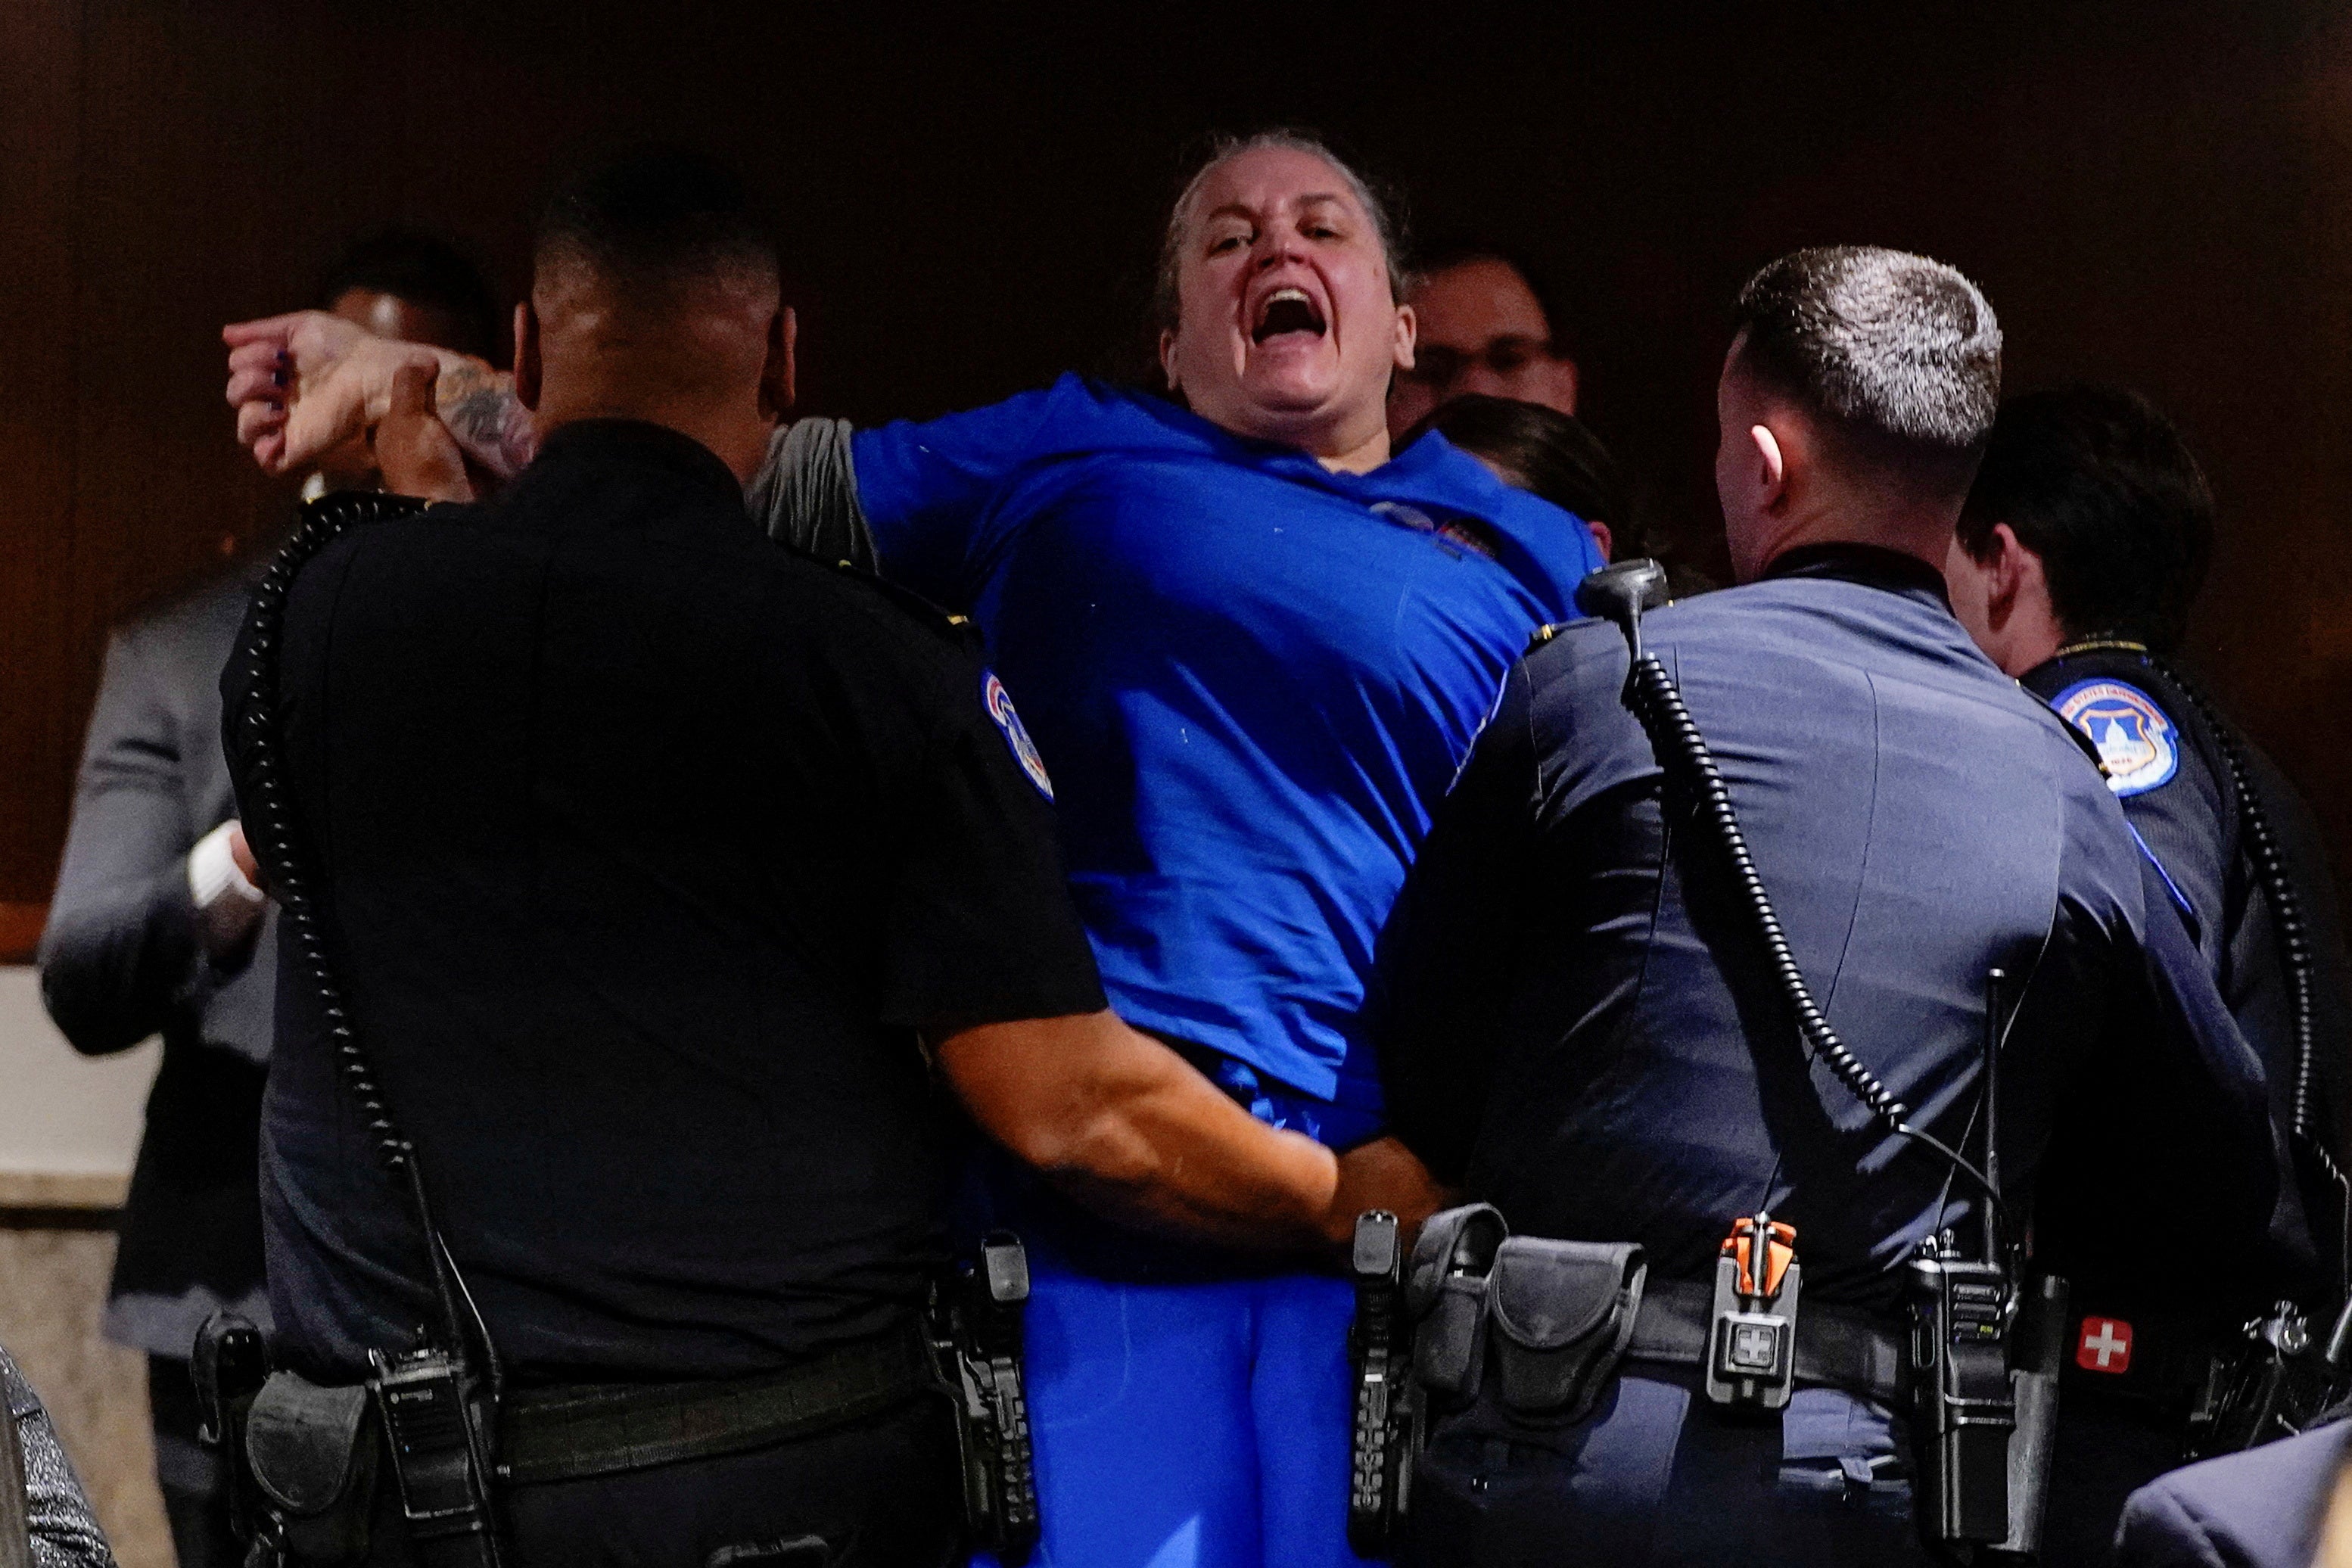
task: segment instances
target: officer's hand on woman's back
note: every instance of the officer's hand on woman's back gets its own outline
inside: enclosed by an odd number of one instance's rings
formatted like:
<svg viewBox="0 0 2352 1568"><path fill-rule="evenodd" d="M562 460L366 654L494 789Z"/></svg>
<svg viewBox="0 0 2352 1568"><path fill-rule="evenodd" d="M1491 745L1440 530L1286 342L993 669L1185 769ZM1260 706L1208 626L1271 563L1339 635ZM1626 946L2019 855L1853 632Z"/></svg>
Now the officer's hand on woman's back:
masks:
<svg viewBox="0 0 2352 1568"><path fill-rule="evenodd" d="M1170 1047L1134 1030L1107 1009L1094 1014L978 1026L938 1037L937 1058L946 1076L982 1128L1020 1158L1049 1174L1082 1202L1113 1218L1150 1228L1256 1249L1318 1251L1348 1245L1356 1214L1369 1207L1390 1207L1412 1227L1446 1201L1418 1160L1393 1140L1381 1139L1340 1156L1307 1137L1259 1123Z"/></svg>

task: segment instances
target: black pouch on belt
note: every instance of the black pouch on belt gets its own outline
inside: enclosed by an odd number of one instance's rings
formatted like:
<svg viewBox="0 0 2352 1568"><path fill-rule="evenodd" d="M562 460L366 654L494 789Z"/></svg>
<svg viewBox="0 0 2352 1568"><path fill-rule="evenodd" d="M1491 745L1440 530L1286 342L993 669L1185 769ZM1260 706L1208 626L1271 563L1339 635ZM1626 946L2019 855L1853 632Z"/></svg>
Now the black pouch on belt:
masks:
<svg viewBox="0 0 2352 1568"><path fill-rule="evenodd" d="M247 1454L257 1488L267 1503L282 1549L300 1562L322 1564L359 1563L366 1556L378 1462L378 1439L367 1385L324 1387L286 1372L272 1373L255 1397L245 1423Z"/></svg>
<svg viewBox="0 0 2352 1568"><path fill-rule="evenodd" d="M1573 1242L1522 1237L1504 1241L1494 1264L1487 1295L1502 1404L1516 1413L1576 1421L1588 1414L1613 1373L1633 1332L1646 1278L1646 1261L1640 1245Z"/></svg>
<svg viewBox="0 0 2352 1568"><path fill-rule="evenodd" d="M1464 1401L1475 1396L1481 1378L1488 1274L1509 1230L1499 1211L1490 1205L1476 1204L1443 1211L1425 1222L1415 1245L1405 1290L1406 1310L1413 1324L1413 1368L1418 1383L1442 1395Z"/></svg>

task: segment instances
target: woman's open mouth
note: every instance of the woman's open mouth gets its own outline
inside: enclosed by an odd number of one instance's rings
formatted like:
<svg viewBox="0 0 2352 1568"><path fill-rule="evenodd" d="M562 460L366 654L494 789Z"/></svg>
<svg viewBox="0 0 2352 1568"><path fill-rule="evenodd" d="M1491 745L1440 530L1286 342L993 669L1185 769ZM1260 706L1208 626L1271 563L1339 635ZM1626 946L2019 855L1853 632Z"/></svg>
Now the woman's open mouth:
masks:
<svg viewBox="0 0 2352 1568"><path fill-rule="evenodd" d="M1259 307L1258 317L1251 333L1254 344L1262 346L1274 338L1291 333L1303 333L1318 339L1323 336L1328 327L1321 312L1306 291L1297 288L1284 288L1270 294Z"/></svg>

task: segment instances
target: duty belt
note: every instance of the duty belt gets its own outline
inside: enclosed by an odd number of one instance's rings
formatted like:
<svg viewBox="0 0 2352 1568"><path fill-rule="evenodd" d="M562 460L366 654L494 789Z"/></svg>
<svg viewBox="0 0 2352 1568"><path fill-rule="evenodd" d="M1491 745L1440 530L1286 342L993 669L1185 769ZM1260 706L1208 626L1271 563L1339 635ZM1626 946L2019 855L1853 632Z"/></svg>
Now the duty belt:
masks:
<svg viewBox="0 0 2352 1568"><path fill-rule="evenodd" d="M1867 1394L1885 1403L1898 1403L1905 1395L1902 1331L1870 1315L1809 1300L1798 1318L1795 1332L1795 1377L1799 1383L1832 1386ZM1652 1280L1643 1294L1631 1340L1623 1354L1628 1358L1691 1365L1705 1365L1713 1312L1712 1288L1696 1281Z"/></svg>
<svg viewBox="0 0 2352 1568"><path fill-rule="evenodd" d="M805 1365L749 1378L667 1384L576 1385L510 1394L500 1413L498 1474L504 1483L527 1485L605 1475L751 1450L878 1414L938 1384L925 1341L912 1326L831 1351Z"/></svg>

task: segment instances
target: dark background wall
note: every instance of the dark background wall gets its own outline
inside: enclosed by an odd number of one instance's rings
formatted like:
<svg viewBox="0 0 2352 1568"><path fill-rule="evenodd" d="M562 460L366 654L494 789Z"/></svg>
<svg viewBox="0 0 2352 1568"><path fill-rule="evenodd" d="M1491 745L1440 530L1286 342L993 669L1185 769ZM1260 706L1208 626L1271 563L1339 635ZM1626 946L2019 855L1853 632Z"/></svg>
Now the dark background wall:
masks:
<svg viewBox="0 0 2352 1568"><path fill-rule="evenodd" d="M0 16L0 902L28 930L52 877L105 626L267 537L289 503L230 443L217 326L299 303L341 241L393 218L448 230L478 250L508 299L522 285L528 211L559 167L614 142L654 135L731 152L776 198L808 319L808 406L862 418L938 411L1000 395L1134 343L1150 251L1183 143L1208 129L1298 121L1334 132L1406 187L1425 235L1483 236L1522 248L1556 277L1587 372L1590 418L1644 481L1660 517L1698 559L1718 547L1708 481L1712 384L1730 295L1753 266L1800 243L1863 239L1930 251L1975 275L2005 319L2013 388L2090 376L2135 384L2176 414L2210 466L2227 530L2194 635L2194 658L2316 803L2337 845L2352 844L2352 759L2335 742L2352 716L2352 569L2343 558L2352 456L2352 35L2317 4L1901 6L1552 5L1542 21L1467 6L1264 6L1232 16L1108 5L1070 13L758 5L358 4L253 0L11 0Z"/></svg>

